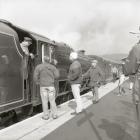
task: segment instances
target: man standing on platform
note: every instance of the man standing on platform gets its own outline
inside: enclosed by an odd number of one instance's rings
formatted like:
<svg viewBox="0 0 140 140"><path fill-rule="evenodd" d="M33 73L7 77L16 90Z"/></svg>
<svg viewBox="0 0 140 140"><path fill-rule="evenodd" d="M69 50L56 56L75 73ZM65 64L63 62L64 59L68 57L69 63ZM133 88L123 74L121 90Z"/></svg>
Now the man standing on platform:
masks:
<svg viewBox="0 0 140 140"><path fill-rule="evenodd" d="M76 111L77 114L81 112L82 112L83 108L82 105L82 101L80 95L80 85L82 81L82 70L81 65L77 59L78 59L78 54L76 52L72 52L70 55L70 60L72 61L72 65L71 63L69 70L68 78L71 84L71 86L72 92L77 104Z"/></svg>
<svg viewBox="0 0 140 140"><path fill-rule="evenodd" d="M125 81L125 76L123 72L123 62L120 67L118 72L119 80L118 86L119 90L119 92L117 96L125 95L125 90L123 86L123 82Z"/></svg>
<svg viewBox="0 0 140 140"><path fill-rule="evenodd" d="M137 125L138 123L138 139L140 140L140 116L139 111L140 113L140 40L131 50L129 53L127 60L124 65L124 71L125 75L130 76L130 75L132 76L133 75L134 79L133 92L132 90L133 94L132 94L133 96L133 100L136 106L136 114L138 122Z"/></svg>
<svg viewBox="0 0 140 140"><path fill-rule="evenodd" d="M21 48L24 53L23 58L23 63L24 77L24 91L25 89L26 93L29 93L30 92L30 88L32 84L32 82L31 73L30 73L32 70L32 62L34 61L32 61L34 58L35 57L33 53L29 52L29 48L31 47L32 43L32 39L28 37L24 37L24 39L20 44Z"/></svg>
<svg viewBox="0 0 140 140"><path fill-rule="evenodd" d="M29 58L30 56L32 60L34 58L34 54L29 52L29 48L27 47L30 47L32 43L32 39L28 37L24 37L24 41L23 39L22 43L20 43L21 48L24 53L24 65L23 63L24 69L24 79L27 79L28 78L29 64Z"/></svg>
<svg viewBox="0 0 140 140"><path fill-rule="evenodd" d="M50 65L50 60L48 56L45 56L44 59L44 63L40 64L35 68L34 75L34 79L36 83L40 85L40 91L42 102L43 112L44 114L42 118L46 120L49 119L48 102L49 100L50 104L52 113L52 118L55 119L58 117L57 114L57 109L55 101L55 94L56 94L54 85L55 79L57 79L59 77L59 73L55 66L51 64Z"/></svg>
<svg viewBox="0 0 140 140"><path fill-rule="evenodd" d="M90 78L90 82L89 85L92 89L93 97L93 103L97 103L99 100L98 89L101 83L101 79L102 80L104 75L102 71L98 65L97 66L98 61L96 60L92 60L90 69L83 75L83 77L88 78L89 77Z"/></svg>

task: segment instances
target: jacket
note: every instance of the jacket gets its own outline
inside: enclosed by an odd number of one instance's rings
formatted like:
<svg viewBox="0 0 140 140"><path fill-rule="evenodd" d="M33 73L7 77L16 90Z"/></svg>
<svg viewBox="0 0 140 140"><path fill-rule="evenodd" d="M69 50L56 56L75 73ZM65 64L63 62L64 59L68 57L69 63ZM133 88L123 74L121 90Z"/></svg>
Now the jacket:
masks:
<svg viewBox="0 0 140 140"><path fill-rule="evenodd" d="M90 78L89 86L91 87L98 86L99 86L99 85L102 80L104 75L102 71L99 66L93 67L91 66L89 70L82 76L85 78Z"/></svg>
<svg viewBox="0 0 140 140"><path fill-rule="evenodd" d="M137 43L131 50L129 53L127 60L124 65L124 71L125 75L130 76L134 76L133 83L134 81L133 92L133 99L134 103L138 104L136 103L140 102L140 43Z"/></svg>
<svg viewBox="0 0 140 140"><path fill-rule="evenodd" d="M133 75L139 72L140 74L140 66L139 68L140 62L140 45L138 42L131 50L129 53L127 60L124 65L124 71L125 75Z"/></svg>
<svg viewBox="0 0 140 140"><path fill-rule="evenodd" d="M35 69L34 74L34 81L42 87L49 87L53 86L54 88L54 85L55 79L59 78L59 72L54 65L47 63L41 63L43 64L39 64Z"/></svg>
<svg viewBox="0 0 140 140"><path fill-rule="evenodd" d="M75 60L70 66L69 71L68 78L71 84L80 84L82 81L82 70L81 65L78 60Z"/></svg>

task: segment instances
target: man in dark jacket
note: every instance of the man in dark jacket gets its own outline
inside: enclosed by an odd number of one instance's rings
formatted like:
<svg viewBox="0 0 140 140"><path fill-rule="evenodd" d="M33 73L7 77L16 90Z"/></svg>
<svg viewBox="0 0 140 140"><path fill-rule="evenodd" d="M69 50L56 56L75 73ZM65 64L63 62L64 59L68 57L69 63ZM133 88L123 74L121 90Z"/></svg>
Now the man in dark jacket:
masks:
<svg viewBox="0 0 140 140"><path fill-rule="evenodd" d="M45 56L44 59L44 63L40 64L35 68L34 75L34 79L36 83L40 85L40 91L42 102L43 111L44 115L42 118L47 120L48 119L49 119L48 102L49 100L51 107L52 115L53 119L56 119L57 117L57 109L55 101L55 89L54 85L55 79L57 79L59 77L59 73L55 66L49 63L49 57Z"/></svg>
<svg viewBox="0 0 140 140"><path fill-rule="evenodd" d="M29 56L32 60L34 57L33 53L30 53L28 47L30 47L32 43L32 39L28 37L24 37L24 39L22 43L20 43L21 48L24 53L24 61L23 65L24 69L24 78L27 79L28 77L29 63Z"/></svg>
<svg viewBox="0 0 140 140"><path fill-rule="evenodd" d="M99 99L98 94L98 89L100 85L102 78L103 80L103 76L104 76L102 71L99 66L97 66L98 61L96 60L92 60L90 69L83 75L83 77L88 78L90 78L90 82L89 85L92 89L93 97L93 103L97 103L98 101L98 97Z"/></svg>
<svg viewBox="0 0 140 140"><path fill-rule="evenodd" d="M70 55L70 60L72 61L72 65L71 63L69 70L68 78L71 84L72 92L77 104L76 112L77 114L81 112L82 112L83 107L82 106L82 101L80 95L80 85L82 81L82 70L81 65L77 59L78 59L78 54L76 52L72 52Z"/></svg>
<svg viewBox="0 0 140 140"><path fill-rule="evenodd" d="M138 129L138 139L140 139L140 113L139 115L140 111L140 40L131 50L129 53L128 57L124 65L124 71L125 75L129 76L133 76L134 77L133 82L134 86L133 84L133 92L132 90L133 94L132 94L133 96L133 100L136 106L136 111L138 122L137 121Z"/></svg>
<svg viewBox="0 0 140 140"><path fill-rule="evenodd" d="M139 84L140 80L139 82L140 76L140 42L138 42L131 50L129 53L128 57L124 65L124 71L125 75L129 76L133 76L134 77L133 82L134 82L134 86L133 91L134 89L133 94L134 94L139 97L136 99L140 98L140 90L139 92L140 86L140 82ZM140 101L135 101L138 102Z"/></svg>

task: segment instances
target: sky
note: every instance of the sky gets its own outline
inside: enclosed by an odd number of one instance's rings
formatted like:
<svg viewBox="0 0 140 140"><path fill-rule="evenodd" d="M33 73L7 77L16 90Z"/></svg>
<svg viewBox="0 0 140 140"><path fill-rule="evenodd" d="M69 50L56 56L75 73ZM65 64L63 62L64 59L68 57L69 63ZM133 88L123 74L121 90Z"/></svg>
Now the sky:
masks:
<svg viewBox="0 0 140 140"><path fill-rule="evenodd" d="M76 50L82 49L86 50L86 54L103 55L105 54L128 53L132 47L138 40L137 35L130 34L131 31L135 32L139 32L140 20L140 4L139 0L0 0L0 19L4 19L9 21L16 25L45 36L53 40L66 43Z"/></svg>

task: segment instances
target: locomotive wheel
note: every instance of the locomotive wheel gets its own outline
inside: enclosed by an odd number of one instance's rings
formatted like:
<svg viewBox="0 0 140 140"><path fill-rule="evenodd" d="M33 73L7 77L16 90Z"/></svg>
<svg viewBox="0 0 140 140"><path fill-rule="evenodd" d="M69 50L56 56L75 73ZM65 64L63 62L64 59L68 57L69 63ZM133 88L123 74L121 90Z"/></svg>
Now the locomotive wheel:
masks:
<svg viewBox="0 0 140 140"><path fill-rule="evenodd" d="M18 121L17 115L15 111L16 110L12 110L8 112L2 114L0 118L1 118L0 125L3 126L7 127L8 126L12 124L13 123L19 122Z"/></svg>

